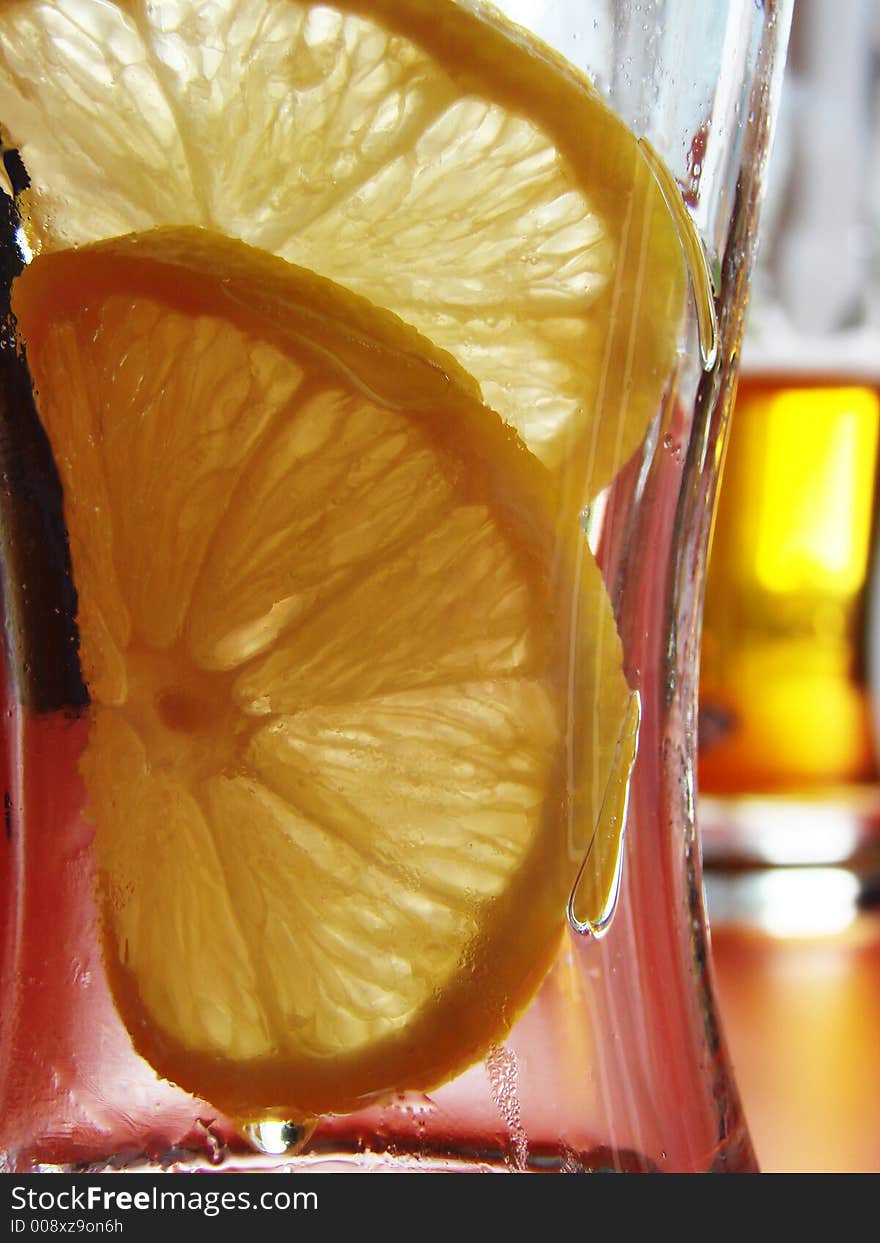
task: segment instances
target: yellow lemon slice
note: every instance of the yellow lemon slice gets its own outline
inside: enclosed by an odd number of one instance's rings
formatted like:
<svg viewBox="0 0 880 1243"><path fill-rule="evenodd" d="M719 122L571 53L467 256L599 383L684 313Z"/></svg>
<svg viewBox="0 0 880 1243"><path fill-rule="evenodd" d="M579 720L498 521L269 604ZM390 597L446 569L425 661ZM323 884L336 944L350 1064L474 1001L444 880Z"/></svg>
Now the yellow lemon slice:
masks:
<svg viewBox="0 0 880 1243"><path fill-rule="evenodd" d="M519 431L530 449L565 478L556 486L576 506L590 501L634 451L658 405L676 347L684 294L684 265L673 223L635 140L582 76L487 5L446 0L333 0L328 4L268 0L25 0L0 7L0 122L8 140L18 145L33 183L26 200L33 248L66 246L161 225L192 224L219 231L306 266L394 311L455 358L479 383L485 402Z"/></svg>
<svg viewBox="0 0 880 1243"><path fill-rule="evenodd" d="M435 1085L468 1064L503 1034L537 987L557 947L567 897L600 807L630 699L607 595L583 540L570 546L553 526L550 475L488 407L455 363L399 320L327 281L234 241L189 229L161 230L37 258L14 285L14 303L43 419L61 475L78 601L82 664L95 714L83 768L96 837L107 964L119 1009L138 1048L162 1074L235 1116L300 1116L350 1110L378 1093Z"/></svg>

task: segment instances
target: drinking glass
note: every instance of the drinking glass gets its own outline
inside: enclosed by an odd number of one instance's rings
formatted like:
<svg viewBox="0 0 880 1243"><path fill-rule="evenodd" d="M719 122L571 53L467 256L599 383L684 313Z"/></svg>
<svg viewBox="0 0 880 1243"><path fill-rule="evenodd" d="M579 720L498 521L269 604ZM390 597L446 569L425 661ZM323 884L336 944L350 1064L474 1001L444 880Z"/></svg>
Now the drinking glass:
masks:
<svg viewBox="0 0 880 1243"><path fill-rule="evenodd" d="M507 0L495 10L476 2L429 6L422 0L340 0L307 13L291 0L22 1L0 7L0 115L6 166L4 273L15 307L18 269L52 260L67 299L103 238L164 226L205 225L355 288L363 262L377 261L390 309L409 319L393 285L414 271L431 298L446 270L396 262L407 232L394 224L408 189L387 196L371 235L377 252L347 240L375 207L379 170L362 177L322 254L296 248L302 203L347 177L352 150L329 152L289 119L357 45L365 90L390 73L390 29L443 64L443 89L427 122L402 93L363 130L337 106L360 159L370 140L418 129L403 167L428 209L449 187L448 161L474 145L468 204L432 222L432 238L455 239L457 307L413 323L452 389L473 369L489 428L520 380L536 387L518 429L525 443L496 519L536 504L521 479L552 479L555 551L539 577L552 585L540 641L565 654L562 677L544 692L561 700L547 804L564 809L540 869L523 860L496 906L474 904L472 918L506 920L485 964L468 941L457 969L467 1001L430 1038L449 1042L478 1021L498 1031L467 1046L468 1066L367 1082L355 1107L309 1111L267 1096L264 1109L230 1109L197 1078L180 1088L123 1000L129 965L199 991L205 942L226 935L221 906L194 932L160 882L200 907L209 860L184 853L176 873L161 853L168 829L149 802L159 763L133 792L118 769L105 763L106 801L94 772L116 713L96 675L85 564L107 527L82 538L77 506L94 507L57 440L27 370L37 356L9 318L3 352L3 586L6 651L2 962L4 1003L0 1029L1 1148L8 1171L135 1167L240 1170L750 1171L756 1165L715 1009L694 805L697 659L706 549L732 391L790 13L786 0L705 5L698 0ZM571 280L607 317L604 354L587 343L562 369L540 360L522 377L506 306L485 293L533 267L541 278L565 245L581 244L606 270L597 296L577 268ZM110 855L146 823L155 834L149 919L183 930L180 952L147 956L114 940L113 921L138 892L105 897ZM466 212L508 219L511 198L544 175L547 133L560 135L554 169L586 168L596 198L559 190L515 216L514 233L564 220L565 229L540 249L526 236L485 256ZM459 849L488 852L478 816L507 825L494 804L467 820L472 765L455 759L436 797L458 796L465 827L446 825ZM555 462L529 421L562 383L576 385L571 420L587 418L588 436L564 435ZM118 484L140 550L164 547L162 490L151 512L138 489ZM182 749L210 714L172 686L153 705ZM394 824L394 752L367 791ZM549 970L530 944L552 894L555 937ZM560 333L558 289L534 316L536 340ZM335 972L369 972L370 930ZM510 1014L493 978L502 962L520 991ZM524 152L498 180L495 153L513 140ZM516 699L518 732L532 738L538 716ZM582 242L588 212L617 239ZM512 800L522 788L514 751L502 783ZM136 568L117 564L106 572L142 591ZM220 1094L250 1093L248 1063ZM458 355L448 340L461 322L475 335ZM487 585L477 581L466 614L480 617ZM359 635L381 677L382 654L366 628ZM186 1042L187 1021L167 1011L161 1021ZM418 745L431 748L449 725L437 720ZM248 1023L245 997L223 1040ZM463 613L444 614L439 587L437 611L452 634ZM247 833L232 871L251 868ZM158 640L145 658L150 670L167 658ZM382 318L386 339L400 340L400 322ZM401 936L386 958L417 953ZM270 108L273 123L257 135L249 127ZM600 98L639 141L625 139ZM164 360L153 352L141 386ZM546 521L531 507L522 528ZM460 147L442 136L464 125ZM307 181L324 162L327 184ZM134 439L118 470L142 450ZM335 889L319 908L331 920ZM398 597L383 601L393 623Z"/></svg>

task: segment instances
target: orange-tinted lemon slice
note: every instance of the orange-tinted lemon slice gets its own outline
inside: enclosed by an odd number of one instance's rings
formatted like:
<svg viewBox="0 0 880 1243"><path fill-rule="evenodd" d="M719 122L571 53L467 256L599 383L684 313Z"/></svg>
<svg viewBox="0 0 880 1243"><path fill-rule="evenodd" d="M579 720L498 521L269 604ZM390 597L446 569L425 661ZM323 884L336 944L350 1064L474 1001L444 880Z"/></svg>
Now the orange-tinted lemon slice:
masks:
<svg viewBox="0 0 880 1243"><path fill-rule="evenodd" d="M44 422L60 470L78 600L82 663L95 717L83 767L95 832L107 963L119 1010L137 1046L160 1073L239 1118L348 1111L378 1093L433 1086L473 1061L505 1031L536 988L555 953L570 888L601 803L630 698L607 596L588 550L555 530L549 474L478 396L456 363L392 316L305 270L200 230L159 231L37 258L14 286L14 303Z"/></svg>

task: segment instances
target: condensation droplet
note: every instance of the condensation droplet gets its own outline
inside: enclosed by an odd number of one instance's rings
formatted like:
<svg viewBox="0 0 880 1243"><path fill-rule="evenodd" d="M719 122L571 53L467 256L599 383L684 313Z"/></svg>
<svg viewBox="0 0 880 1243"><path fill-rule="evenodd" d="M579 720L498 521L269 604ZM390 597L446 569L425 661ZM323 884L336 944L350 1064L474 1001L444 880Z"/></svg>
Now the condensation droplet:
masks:
<svg viewBox="0 0 880 1243"><path fill-rule="evenodd" d="M282 1121L271 1119L258 1122L247 1123L241 1128L242 1133L251 1145L265 1155L274 1156L294 1155L302 1151L317 1127L317 1119L308 1119L300 1122Z"/></svg>
<svg viewBox="0 0 880 1243"><path fill-rule="evenodd" d="M637 754L641 715L641 701L638 692L633 692L618 740L610 774L593 834L571 891L566 912L569 925L579 935L599 938L607 932L615 914L620 891L624 854L624 840L631 775Z"/></svg>

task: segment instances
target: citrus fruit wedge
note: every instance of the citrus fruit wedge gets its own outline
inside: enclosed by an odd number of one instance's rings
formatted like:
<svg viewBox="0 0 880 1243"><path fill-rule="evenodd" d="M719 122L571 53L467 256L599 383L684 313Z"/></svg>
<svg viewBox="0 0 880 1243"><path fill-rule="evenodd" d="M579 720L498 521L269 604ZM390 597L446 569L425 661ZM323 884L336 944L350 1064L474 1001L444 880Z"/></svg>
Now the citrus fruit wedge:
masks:
<svg viewBox="0 0 880 1243"><path fill-rule="evenodd" d="M569 891L598 816L630 700L608 598L583 537L572 544L554 525L550 477L452 360L395 317L315 275L223 237L189 229L155 231L36 258L14 285L13 301L41 413L61 475L78 605L82 665L94 718L82 767L96 836L105 959L119 1010L137 1047L160 1073L236 1117L303 1116L350 1110L379 1094L443 1082L501 1037L534 991L556 952Z"/></svg>
<svg viewBox="0 0 880 1243"><path fill-rule="evenodd" d="M22 201L32 248L56 248L161 225L194 224L236 237L316 271L394 311L455 358L479 383L484 401L520 432L530 450L564 476L556 495L581 507L606 485L642 440L673 365L684 300L684 263L672 220L635 139L575 70L487 5L446 0L340 0L319 4L274 0L24 0L0 6L0 120L6 139L19 147L33 185Z"/></svg>

